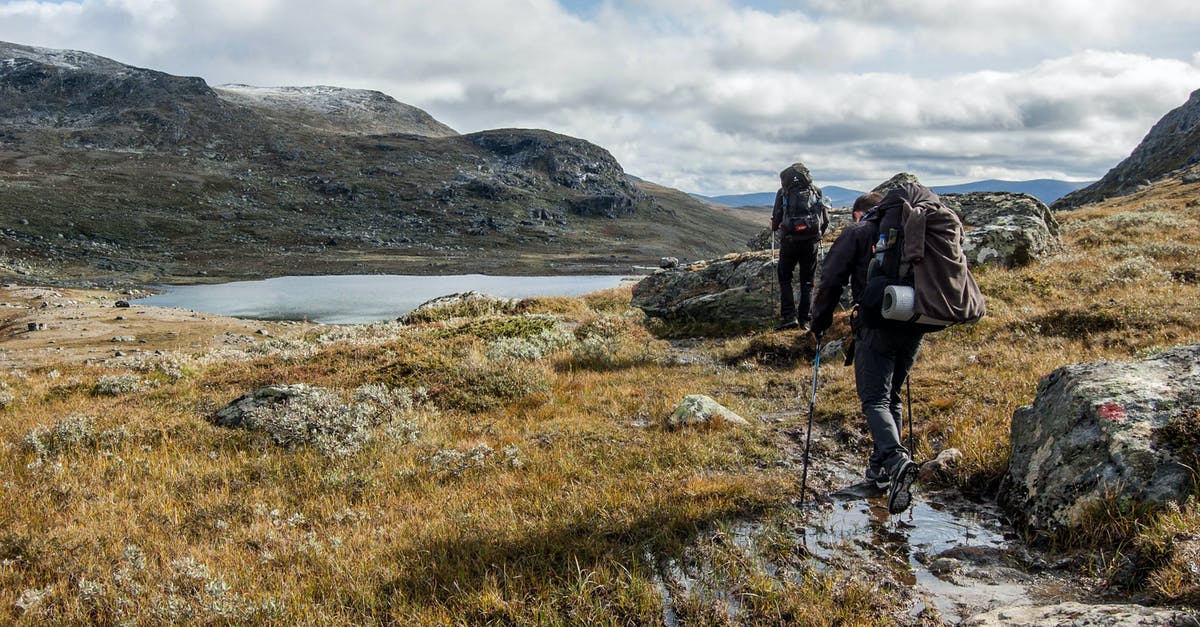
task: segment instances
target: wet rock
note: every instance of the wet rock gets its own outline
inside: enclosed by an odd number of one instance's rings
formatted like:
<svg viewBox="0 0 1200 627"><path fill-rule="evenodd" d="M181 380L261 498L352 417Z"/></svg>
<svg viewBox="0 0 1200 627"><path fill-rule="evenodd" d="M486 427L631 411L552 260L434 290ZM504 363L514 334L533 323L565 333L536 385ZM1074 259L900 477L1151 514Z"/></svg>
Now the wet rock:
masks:
<svg viewBox="0 0 1200 627"><path fill-rule="evenodd" d="M962 567L962 563L957 559L941 557L934 560L928 565L928 569L931 573L940 578L944 578L952 574L957 571Z"/></svg>
<svg viewBox="0 0 1200 627"><path fill-rule="evenodd" d="M1136 625L1174 627L1193 627L1199 625L1196 615L1182 610L1155 608L1129 604L1119 605L1091 605L1073 602L1047 606L1004 607L970 617L960 624L970 627L1009 627L1055 625L1081 627L1085 626Z"/></svg>
<svg viewBox="0 0 1200 627"><path fill-rule="evenodd" d="M45 330L46 326L45 323L35 322L31 322L27 324L27 330L32 332L37 331Z"/></svg>
<svg viewBox="0 0 1200 627"><path fill-rule="evenodd" d="M778 300L775 273L775 263L766 252L732 254L716 260L701 261L679 268L658 271L634 285L632 303L650 316L672 320L696 321L716 326L743 327L757 327L774 320Z"/></svg>
<svg viewBox="0 0 1200 627"><path fill-rule="evenodd" d="M1071 529L1090 505L1113 495L1156 505L1182 501L1194 490L1194 480L1171 434L1194 429L1195 407L1200 406L1200 344L1173 349L1139 362L1094 362L1061 367L1040 381L1035 402L1014 412L1011 429L1012 451L1009 467L1001 486L1000 499L1017 521L1038 530Z"/></svg>
<svg viewBox="0 0 1200 627"><path fill-rule="evenodd" d="M665 269L669 269L678 267L679 263L679 259L674 257L664 257L660 259L659 267Z"/></svg>
<svg viewBox="0 0 1200 627"><path fill-rule="evenodd" d="M919 472L919 480L925 484L943 484L952 483L955 476L955 471L963 456L961 451L955 448L950 448L942 451L933 459L921 465Z"/></svg>
<svg viewBox="0 0 1200 627"><path fill-rule="evenodd" d="M118 300L114 303L114 307L119 308L130 308L130 303L126 300Z"/></svg>
<svg viewBox="0 0 1200 627"><path fill-rule="evenodd" d="M713 399L705 395L687 395L666 420L669 429L677 429L723 423L728 424L749 425L748 421L718 403Z"/></svg>
<svg viewBox="0 0 1200 627"><path fill-rule="evenodd" d="M320 393L318 388L311 387L305 384L264 386L240 397L208 417L209 422L219 426L233 428L247 428L246 419L248 415L252 410L289 401L295 398L309 396L314 396Z"/></svg>

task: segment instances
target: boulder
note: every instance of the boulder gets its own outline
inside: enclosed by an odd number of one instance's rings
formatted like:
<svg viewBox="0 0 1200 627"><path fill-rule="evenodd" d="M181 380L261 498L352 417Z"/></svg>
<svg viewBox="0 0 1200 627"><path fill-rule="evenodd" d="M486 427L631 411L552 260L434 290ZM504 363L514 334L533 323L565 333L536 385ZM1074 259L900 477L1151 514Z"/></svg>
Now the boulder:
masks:
<svg viewBox="0 0 1200 627"><path fill-rule="evenodd" d="M686 427L703 426L723 423L727 424L750 425L747 420L721 405L711 398L705 395L687 395L666 420L667 427L674 430Z"/></svg>
<svg viewBox="0 0 1200 627"><path fill-rule="evenodd" d="M252 410L285 402L300 397L315 396L321 393L319 388L311 387L305 384L292 384L290 385L276 385L260 387L240 397L208 417L209 422L219 426L233 428L249 428L246 422L247 416Z"/></svg>
<svg viewBox="0 0 1200 627"><path fill-rule="evenodd" d="M1170 627L1196 627L1200 625L1195 614L1183 610L1127 604L1094 605L1075 602L1068 602L1049 606L1021 606L997 608L969 618L961 623L965 627L1008 627L1054 625L1067 626L1099 626L1112 625Z"/></svg>
<svg viewBox="0 0 1200 627"><path fill-rule="evenodd" d="M1061 367L1042 379L1034 402L1015 411L1011 427L1012 450L1009 467L1001 485L1000 499L1019 523L1038 530L1066 530L1074 527L1091 504L1114 495L1142 503L1161 505L1171 501L1182 502L1193 490L1196 482L1186 460L1195 453L1194 436L1200 403L1200 344L1172 349L1139 362L1092 362Z"/></svg>
<svg viewBox="0 0 1200 627"><path fill-rule="evenodd" d="M701 261L677 268L659 270L643 279L633 287L632 305L639 308L649 316L672 320L693 321L728 327L756 327L775 320L778 304L776 264L768 250L728 255L720 259Z"/></svg>
<svg viewBox="0 0 1200 627"><path fill-rule="evenodd" d="M940 196L944 205L957 213L964 224L965 238L963 249L971 265L993 264L1008 267L1025 265L1061 247L1058 222L1045 204L1028 194L1004 192L974 192L963 194L945 194Z"/></svg>

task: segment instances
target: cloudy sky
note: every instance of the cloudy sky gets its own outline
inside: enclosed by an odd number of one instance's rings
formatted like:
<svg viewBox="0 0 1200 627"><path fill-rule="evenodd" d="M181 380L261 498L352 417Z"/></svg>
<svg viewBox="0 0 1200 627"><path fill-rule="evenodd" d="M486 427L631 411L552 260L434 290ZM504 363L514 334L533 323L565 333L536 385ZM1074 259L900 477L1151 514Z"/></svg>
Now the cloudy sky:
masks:
<svg viewBox="0 0 1200 627"><path fill-rule="evenodd" d="M210 84L243 83L266 86L323 84L376 89L429 112L461 132L504 127L538 127L584 138L609 149L630 173L692 192L714 194L771 191L780 168L798 159L809 165L819 183L867 189L900 170L913 172L929 185L984 179L1097 179L1131 151L1155 122L1200 87L1200 3L1195 0L260 0L0 0L0 41L89 51L137 66L205 78Z"/></svg>

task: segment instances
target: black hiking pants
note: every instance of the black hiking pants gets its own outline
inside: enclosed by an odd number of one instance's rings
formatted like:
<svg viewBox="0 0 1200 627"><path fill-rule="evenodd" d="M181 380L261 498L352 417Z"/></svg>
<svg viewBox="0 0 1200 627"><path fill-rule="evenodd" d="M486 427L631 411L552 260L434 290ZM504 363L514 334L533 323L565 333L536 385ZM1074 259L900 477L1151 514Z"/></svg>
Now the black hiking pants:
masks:
<svg viewBox="0 0 1200 627"><path fill-rule="evenodd" d="M808 239L804 240L785 234L780 241L780 254L777 271L780 288L780 320L786 322L796 319L803 324L811 320L810 306L819 246L819 239ZM799 267L798 277L799 281L799 308L797 305L793 286L794 276L797 266Z"/></svg>
<svg viewBox="0 0 1200 627"><path fill-rule="evenodd" d="M855 345L854 362L857 393L874 443L868 469L885 469L890 476L902 460L911 459L911 453L902 444L903 408L901 389L916 359L923 337L923 332L885 330L865 327L860 330Z"/></svg>

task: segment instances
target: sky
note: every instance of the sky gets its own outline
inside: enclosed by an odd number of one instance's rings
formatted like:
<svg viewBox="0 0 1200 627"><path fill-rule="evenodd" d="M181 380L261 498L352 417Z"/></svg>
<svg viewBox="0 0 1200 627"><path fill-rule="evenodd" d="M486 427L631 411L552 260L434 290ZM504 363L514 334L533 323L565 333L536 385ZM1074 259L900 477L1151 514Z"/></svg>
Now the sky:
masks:
<svg viewBox="0 0 1200 627"><path fill-rule="evenodd" d="M1200 2L1189 0L617 0L0 0L0 41L88 51L132 65L203 78L210 84L329 85L377 90L418 107L461 132L510 127L543 128L588 140L608 149L630 174L694 193L713 195L773 191L778 185L778 172L793 161L805 162L819 184L869 189L897 172L910 171L930 186L988 179L1096 180L1130 153L1155 123L1200 88Z"/></svg>

